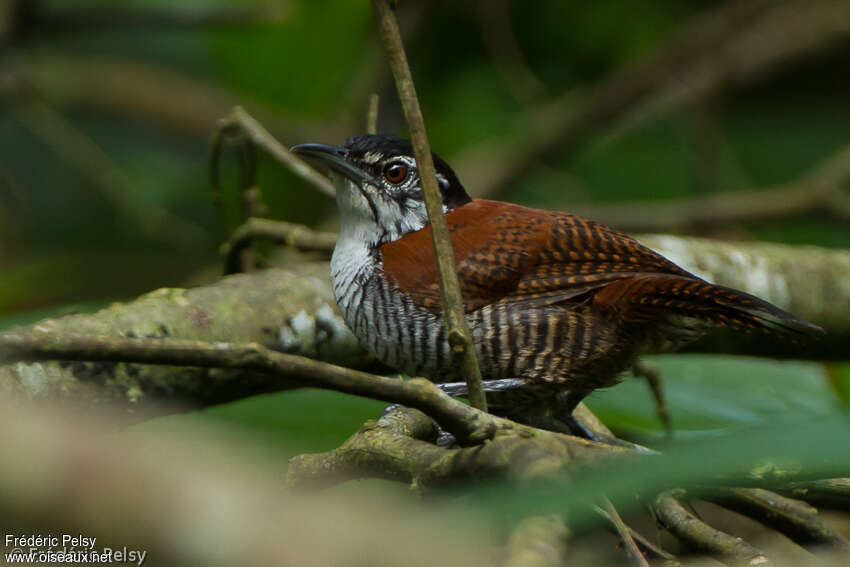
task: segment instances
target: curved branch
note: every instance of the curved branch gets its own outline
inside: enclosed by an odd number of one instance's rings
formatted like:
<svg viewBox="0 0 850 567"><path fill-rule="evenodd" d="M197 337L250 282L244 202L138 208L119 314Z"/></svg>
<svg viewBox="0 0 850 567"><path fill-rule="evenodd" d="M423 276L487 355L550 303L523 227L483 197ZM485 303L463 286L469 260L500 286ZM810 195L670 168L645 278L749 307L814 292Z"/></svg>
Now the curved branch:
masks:
<svg viewBox="0 0 850 567"><path fill-rule="evenodd" d="M676 490L663 493L656 498L654 508L659 519L666 529L690 548L714 557L729 565L737 567L770 567L772 564L762 552L741 539L717 530L700 520L685 508L681 501L685 496L685 490Z"/></svg>
<svg viewBox="0 0 850 567"><path fill-rule="evenodd" d="M240 106L235 106L229 116L220 119L218 126L222 133L231 135L236 134L243 134L296 175L329 197L335 197L336 189L328 179L286 148L258 121L249 114Z"/></svg>
<svg viewBox="0 0 850 567"><path fill-rule="evenodd" d="M850 542L839 534L818 516L818 510L801 501L788 498L767 490L755 488L733 488L717 491L711 491L707 499L733 511L746 515L771 528L775 529L801 545L832 545L850 552Z"/></svg>
<svg viewBox="0 0 850 567"><path fill-rule="evenodd" d="M807 174L796 180L776 187L759 190L723 193L691 198L644 202L633 202L613 204L575 205L570 211L626 231L677 231L712 226L717 224L764 220L796 215L815 214L840 220L850 220L850 195L842 188L850 176L850 147L846 146L823 161Z"/></svg>
<svg viewBox="0 0 850 567"><path fill-rule="evenodd" d="M250 218L233 232L227 244L223 245L223 252L225 256L225 275L240 272L242 267L241 252L250 247L255 240L268 240L306 252L315 252L330 253L334 247L338 236L334 233L315 231L303 225L298 224L259 218Z"/></svg>

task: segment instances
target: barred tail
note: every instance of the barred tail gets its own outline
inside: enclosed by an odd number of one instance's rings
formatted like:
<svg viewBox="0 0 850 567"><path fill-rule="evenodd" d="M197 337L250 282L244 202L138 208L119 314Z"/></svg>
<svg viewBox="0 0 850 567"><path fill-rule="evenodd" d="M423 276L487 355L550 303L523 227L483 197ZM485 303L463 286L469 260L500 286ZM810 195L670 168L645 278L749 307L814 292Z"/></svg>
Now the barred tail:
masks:
<svg viewBox="0 0 850 567"><path fill-rule="evenodd" d="M693 317L709 324L747 331L757 330L785 337L793 340L808 336L825 334L823 329L752 295L730 288L714 285L699 279L663 274L643 274L610 284L595 294L594 299L597 305L611 309L625 317L635 320L656 318L662 311Z"/></svg>

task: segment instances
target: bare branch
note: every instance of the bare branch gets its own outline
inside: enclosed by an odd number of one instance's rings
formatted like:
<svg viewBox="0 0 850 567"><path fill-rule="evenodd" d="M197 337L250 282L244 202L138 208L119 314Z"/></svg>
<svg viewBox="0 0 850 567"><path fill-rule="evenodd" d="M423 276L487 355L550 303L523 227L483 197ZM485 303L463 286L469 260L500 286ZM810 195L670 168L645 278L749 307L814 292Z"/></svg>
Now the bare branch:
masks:
<svg viewBox="0 0 850 567"><path fill-rule="evenodd" d="M772 564L762 552L741 539L715 529L699 519L685 508L681 501L686 493L682 489L663 493L656 498L654 507L660 521L664 527L691 549L710 555L731 566L738 567L770 567Z"/></svg>
<svg viewBox="0 0 850 567"><path fill-rule="evenodd" d="M822 162L801 178L779 186L757 190L715 194L698 197L647 202L632 202L617 204L573 205L570 211L627 231L679 231L739 222L755 221L809 214L850 221L850 195L842 188L850 177L850 147L845 147Z"/></svg>
<svg viewBox="0 0 850 567"><path fill-rule="evenodd" d="M372 4L377 15L382 37L409 129L423 189L437 263L442 304L448 340L461 363L461 373L467 381L470 403L483 411L487 411L487 402L481 382L481 375L471 335L464 314L463 302L456 271L453 250L443 210L432 156L425 129L424 119L422 115L397 22L388 0L373 0Z"/></svg>
<svg viewBox="0 0 850 567"><path fill-rule="evenodd" d="M304 225L258 218L249 218L245 223L234 231L229 240L223 247L223 252L225 256L225 274L230 274L242 271L241 252L247 248L256 240L260 239L267 240L307 252L321 252L329 255L335 246L337 235L333 233L315 231Z"/></svg>
<svg viewBox="0 0 850 567"><path fill-rule="evenodd" d="M629 527L625 524L611 501L606 496L604 503L607 514L623 544L628 555L634 564L640 567L649 567L648 562L640 550L631 534Z"/></svg>
<svg viewBox="0 0 850 567"><path fill-rule="evenodd" d="M255 119L240 106L236 106L229 117L224 118L219 121L219 129L225 134L245 134L256 144L279 162L288 168L296 175L312 185L320 191L330 197L335 197L336 191L334 186L329 180L291 152L281 144Z"/></svg>
<svg viewBox="0 0 850 567"><path fill-rule="evenodd" d="M629 534L640 547L657 557L664 559L668 567L676 567L681 564L677 561L676 557L651 541L632 528L626 525ZM594 510L607 520L612 523L612 532L620 534L612 519L611 515L604 509L598 506L594 506Z"/></svg>
<svg viewBox="0 0 850 567"><path fill-rule="evenodd" d="M377 134L379 106L380 100L379 96L376 92L370 95L368 111L367 113L366 130L367 134Z"/></svg>
<svg viewBox="0 0 850 567"><path fill-rule="evenodd" d="M755 488L733 488L724 490L712 490L707 499L733 511L746 515L773 529L777 530L801 545L830 545L850 552L850 541L841 536L818 515L817 509L801 501L788 498L767 490Z"/></svg>

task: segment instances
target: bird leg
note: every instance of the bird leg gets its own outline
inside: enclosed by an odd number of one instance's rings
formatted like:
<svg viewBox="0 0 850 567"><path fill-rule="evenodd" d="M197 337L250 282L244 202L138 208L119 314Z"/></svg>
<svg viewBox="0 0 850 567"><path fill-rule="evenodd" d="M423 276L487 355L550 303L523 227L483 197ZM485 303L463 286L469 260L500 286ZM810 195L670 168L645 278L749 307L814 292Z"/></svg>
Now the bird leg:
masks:
<svg viewBox="0 0 850 567"><path fill-rule="evenodd" d="M636 378L641 377L645 379L656 403L656 414L660 420L665 430L668 439L671 439L673 435L672 423L666 402L658 368L653 364L647 361L641 359L637 359L632 366L632 373Z"/></svg>
<svg viewBox="0 0 850 567"><path fill-rule="evenodd" d="M487 380L482 381L482 385L485 392L492 392L503 391L521 388L526 385L523 380L514 378L507 379ZM468 392L467 382L436 383L435 385L443 391L451 396L466 396Z"/></svg>

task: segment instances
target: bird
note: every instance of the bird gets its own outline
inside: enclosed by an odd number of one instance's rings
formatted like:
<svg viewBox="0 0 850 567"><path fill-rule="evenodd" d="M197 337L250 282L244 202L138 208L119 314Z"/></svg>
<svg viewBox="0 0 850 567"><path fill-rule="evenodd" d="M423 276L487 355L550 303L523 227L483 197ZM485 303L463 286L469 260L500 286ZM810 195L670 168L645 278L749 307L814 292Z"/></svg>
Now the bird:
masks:
<svg viewBox="0 0 850 567"><path fill-rule="evenodd" d="M472 199L449 164L432 153L465 311L491 411L510 417L525 417L557 410L566 422L579 402L595 390L617 384L620 374L634 365L640 355L670 351L696 339L715 326L749 332L762 331L797 341L807 336L823 334L823 329L745 292L713 284L693 274L624 233L578 215L486 199ZM465 394L465 382L448 341L441 306L436 262L418 165L410 141L395 136L370 134L351 137L340 146L310 143L294 146L291 151L327 173L336 188L341 230L330 261L333 292L344 320L364 347L381 362L409 375L426 377L453 395Z"/></svg>

